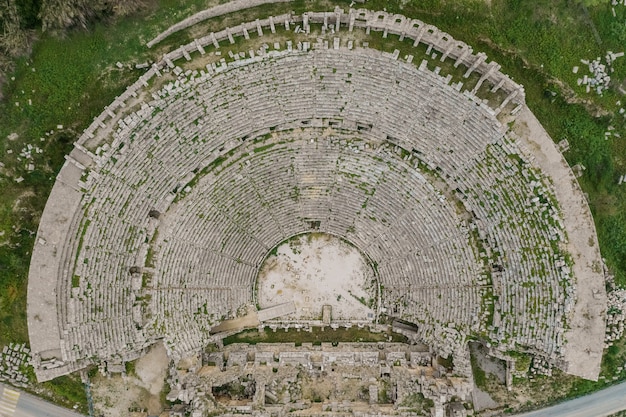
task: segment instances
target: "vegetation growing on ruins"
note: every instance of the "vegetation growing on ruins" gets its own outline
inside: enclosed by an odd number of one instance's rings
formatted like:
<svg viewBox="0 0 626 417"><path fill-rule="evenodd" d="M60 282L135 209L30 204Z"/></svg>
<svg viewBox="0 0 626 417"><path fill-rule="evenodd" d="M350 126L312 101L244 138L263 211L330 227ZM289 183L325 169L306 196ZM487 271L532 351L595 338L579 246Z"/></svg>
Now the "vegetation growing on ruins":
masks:
<svg viewBox="0 0 626 417"><path fill-rule="evenodd" d="M312 327L310 332L303 330L298 332L293 329L287 332L282 329L273 330L266 326L262 333L256 329L246 330L223 339L223 344L227 345L235 343L245 343L249 344L266 343L294 343L298 346L304 343L311 343L318 346L322 343L371 342L389 342L391 337L391 342L407 343L406 337L393 332L386 333L382 332L372 332L366 328L352 327L348 329L344 328L333 329L328 327Z"/></svg>
<svg viewBox="0 0 626 417"><path fill-rule="evenodd" d="M50 396L55 402L68 408L73 408L76 404L78 407L78 411L85 413L87 412L87 401L84 386L79 375L68 375L56 378L54 381L49 381L41 384L43 389L42 393L47 396Z"/></svg>
<svg viewBox="0 0 626 417"><path fill-rule="evenodd" d="M176 34L151 50L145 49L144 42L173 23L205 7L210 2L195 0L182 5L177 0L160 0L128 17L112 19L118 12L104 9L84 10L68 21L51 20L53 15L38 16L37 2L25 2L16 10L14 0L7 3L12 9L0 17L5 36L0 41L0 70L6 69L0 103L0 185L3 198L0 202L0 346L13 342L28 342L25 316L27 274L38 221L56 174L76 138L96 115L142 73L131 64L155 59L171 46L177 47L192 34L202 30L210 31L252 17L307 9L330 9L335 2L298 0L287 5L265 6L210 21ZM597 227L602 252L619 286L626 287L626 186L617 186L618 178L626 173L626 142L615 138L605 139L604 132L612 125L624 138L626 127L616 102L626 100L616 87L626 79L626 58L616 61L612 75L616 85L601 96L585 93L572 69L580 60L603 56L607 50L622 52L626 38L626 8L618 7L614 18L609 3L593 5L586 12L575 2L528 1L506 0L445 2L441 0L399 1L369 0L364 7L397 12L421 19L468 43L502 65L503 71L525 86L527 103L556 142L566 138L572 147L564 154L571 166L581 163L586 169L579 181L587 194ZM518 385L562 395L578 395L602 387L615 376L622 380L626 374L615 369L626 360L623 340L605 351L600 382L589 382L555 372L552 378L537 376L528 382L517 380ZM71 377L44 386L73 401L81 402L82 385ZM402 43L392 35L383 40L379 33L373 33L369 40L371 46L415 54L409 43ZM44 152L33 155L34 171L28 171L18 153L29 144L37 144ZM462 72L448 63L436 63L443 71L461 79ZM32 46L32 53L9 58L35 37L39 38ZM63 1L43 1L42 5L63 7ZM59 36L37 29L43 26L56 29ZM342 0L336 3L347 9L350 2ZM118 61L124 64L120 69L114 65ZM280 36L294 36L280 31ZM146 263L151 264L153 251Z"/></svg>
<svg viewBox="0 0 626 417"><path fill-rule="evenodd" d="M476 385L479 389L487 389L487 377L485 372L478 363L476 358L472 354L471 359L471 364L474 381Z"/></svg>
<svg viewBox="0 0 626 417"><path fill-rule="evenodd" d="M419 393L414 393L407 396L401 404L400 402L400 407L407 407L407 411L418 413L419 415L434 407L434 403L432 400L424 398L423 394Z"/></svg>

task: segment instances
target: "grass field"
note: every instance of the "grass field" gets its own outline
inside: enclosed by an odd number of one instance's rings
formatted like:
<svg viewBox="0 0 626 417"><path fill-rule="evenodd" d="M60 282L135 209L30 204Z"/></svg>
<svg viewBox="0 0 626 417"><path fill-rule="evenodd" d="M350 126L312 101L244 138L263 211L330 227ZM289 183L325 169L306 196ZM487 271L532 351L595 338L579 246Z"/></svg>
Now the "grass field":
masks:
<svg viewBox="0 0 626 417"><path fill-rule="evenodd" d="M38 222L55 177L74 141L95 116L142 73L133 64L157 59L164 50L178 46L197 31L217 29L233 22L260 16L307 9L330 9L335 2L298 0L289 4L266 6L221 19L212 19L199 26L179 33L151 50L144 47L145 42L170 25L206 7L207 1L162 0L153 8L114 23L95 23L87 30L77 30L60 39L41 32L30 56L18 59L15 71L3 87L4 99L0 104L0 226L0 347L11 342L28 342L25 314L28 266ZM574 65L582 66L579 60L603 57L607 51L622 52L626 46L626 7L618 6L614 18L608 2L585 11L575 1L539 0L508 0L474 1L415 0L399 1L368 0L364 7L402 13L435 25L471 45L502 65L503 71L525 86L528 104L556 142L566 137L572 147L565 155L570 165L581 164L587 167L579 181L589 200L598 231L602 253L619 286L626 287L626 185L617 186L618 176L626 174L626 127L624 117L618 113L620 100L626 108L626 98L613 88L602 96L587 93L575 83L579 75L571 73ZM623 360L621 343L617 352L607 351L602 374L613 380L613 357ZM618 84L626 80L626 61L625 57L617 60L611 77ZM573 395L605 385L577 382L565 395ZM27 160L19 154L29 145L41 148L41 153L32 152L32 158ZM611 125L622 137L605 140L604 133ZM32 172L26 168L30 162L36 167ZM125 65L121 70L114 65L118 61ZM338 1L346 9L350 1Z"/></svg>

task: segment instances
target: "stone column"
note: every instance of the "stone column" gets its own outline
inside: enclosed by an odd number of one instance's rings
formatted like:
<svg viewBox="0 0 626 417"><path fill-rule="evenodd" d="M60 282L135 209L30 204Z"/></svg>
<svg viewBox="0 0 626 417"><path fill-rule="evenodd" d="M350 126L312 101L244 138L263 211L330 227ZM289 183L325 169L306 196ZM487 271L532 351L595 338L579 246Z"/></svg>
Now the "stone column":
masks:
<svg viewBox="0 0 626 417"><path fill-rule="evenodd" d="M181 44L180 49L184 58L188 61L192 60L190 55L184 46L183 47Z"/></svg>
<svg viewBox="0 0 626 417"><path fill-rule="evenodd" d="M413 46L414 47L418 46L426 30L425 25L423 25L419 27L418 32L416 36L414 41Z"/></svg>
<svg viewBox="0 0 626 417"><path fill-rule="evenodd" d="M464 78L468 78L474 70L478 68L486 59L487 57L485 53L480 52L479 54L478 52L476 59L472 65L468 69L464 75Z"/></svg>
<svg viewBox="0 0 626 417"><path fill-rule="evenodd" d="M462 53L459 56L455 62L454 67L457 68L463 61L467 56L468 55L472 53L472 49L469 45L465 45L465 46Z"/></svg>
<svg viewBox="0 0 626 417"><path fill-rule="evenodd" d="M505 78L503 76L498 83L491 89L491 92L495 93L496 92L503 86L505 82Z"/></svg>
<svg viewBox="0 0 626 417"><path fill-rule="evenodd" d="M153 70L154 68L155 74L159 77L163 76L162 75L157 64L155 62L152 66Z"/></svg>
<svg viewBox="0 0 626 417"><path fill-rule="evenodd" d="M205 51L203 47L197 39L195 39L194 42L196 47L198 51L201 55L205 55L206 52Z"/></svg>
<svg viewBox="0 0 626 417"><path fill-rule="evenodd" d="M451 43L451 44L445 51L442 56L440 60L442 63L447 58L454 48L458 45L456 41L452 40Z"/></svg>
<svg viewBox="0 0 626 417"><path fill-rule="evenodd" d="M508 103L512 100L519 94L521 89L517 89L517 90L512 91L501 104L495 111L496 115L500 113Z"/></svg>
<svg viewBox="0 0 626 417"><path fill-rule="evenodd" d="M310 33L309 17L307 13L304 13L303 16L303 29L306 34Z"/></svg>
<svg viewBox="0 0 626 417"><path fill-rule="evenodd" d="M274 34L276 31L274 23L273 16L270 16L269 19L270 26L271 32L272 33Z"/></svg>
<svg viewBox="0 0 626 417"><path fill-rule="evenodd" d="M500 65L493 61L488 64L489 65L489 69L484 73L482 75L474 88L473 87L472 93L475 94L481 86L483 82L491 76L494 72L499 70L500 69Z"/></svg>

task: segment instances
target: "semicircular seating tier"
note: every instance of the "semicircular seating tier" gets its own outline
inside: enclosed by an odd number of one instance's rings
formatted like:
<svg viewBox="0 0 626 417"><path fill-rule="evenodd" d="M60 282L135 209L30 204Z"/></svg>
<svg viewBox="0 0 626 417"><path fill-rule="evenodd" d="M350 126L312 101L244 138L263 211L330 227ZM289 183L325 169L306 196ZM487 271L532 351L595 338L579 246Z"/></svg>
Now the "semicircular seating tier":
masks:
<svg viewBox="0 0 626 417"><path fill-rule="evenodd" d="M572 277L560 243L566 240L562 219L548 180L519 147L517 140L496 117L496 112L472 94L458 92L445 77L371 48L340 48L271 52L221 66L217 72L184 71L119 117L107 140L90 150L90 139L76 144L58 178L41 221L29 279L29 329L38 379L46 379L109 359L132 360L156 340L163 339L174 358L200 349L211 340L210 329L254 302L255 275L270 250L289 237L314 230L342 237L363 251L375 263L381 290L381 307L388 316L416 323L420 338L445 356L462 348L469 338L481 338L502 351L520 348L563 366L564 334L573 300ZM46 307L56 314L44 315Z"/></svg>

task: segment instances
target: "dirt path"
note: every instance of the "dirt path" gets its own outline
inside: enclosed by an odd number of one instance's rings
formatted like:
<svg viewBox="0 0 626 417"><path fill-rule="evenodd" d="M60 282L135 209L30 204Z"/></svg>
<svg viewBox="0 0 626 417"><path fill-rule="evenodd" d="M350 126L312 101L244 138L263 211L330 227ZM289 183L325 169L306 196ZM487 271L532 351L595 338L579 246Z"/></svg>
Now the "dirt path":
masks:
<svg viewBox="0 0 626 417"><path fill-rule="evenodd" d="M161 402L161 391L163 390L169 362L165 348L162 343L156 343L146 355L136 361L134 372L124 377L120 375L115 375L110 378L99 376L92 380L93 386L94 407L97 415L112 416L118 417L133 416L132 410L142 409L147 411L149 415L159 415L163 410Z"/></svg>

